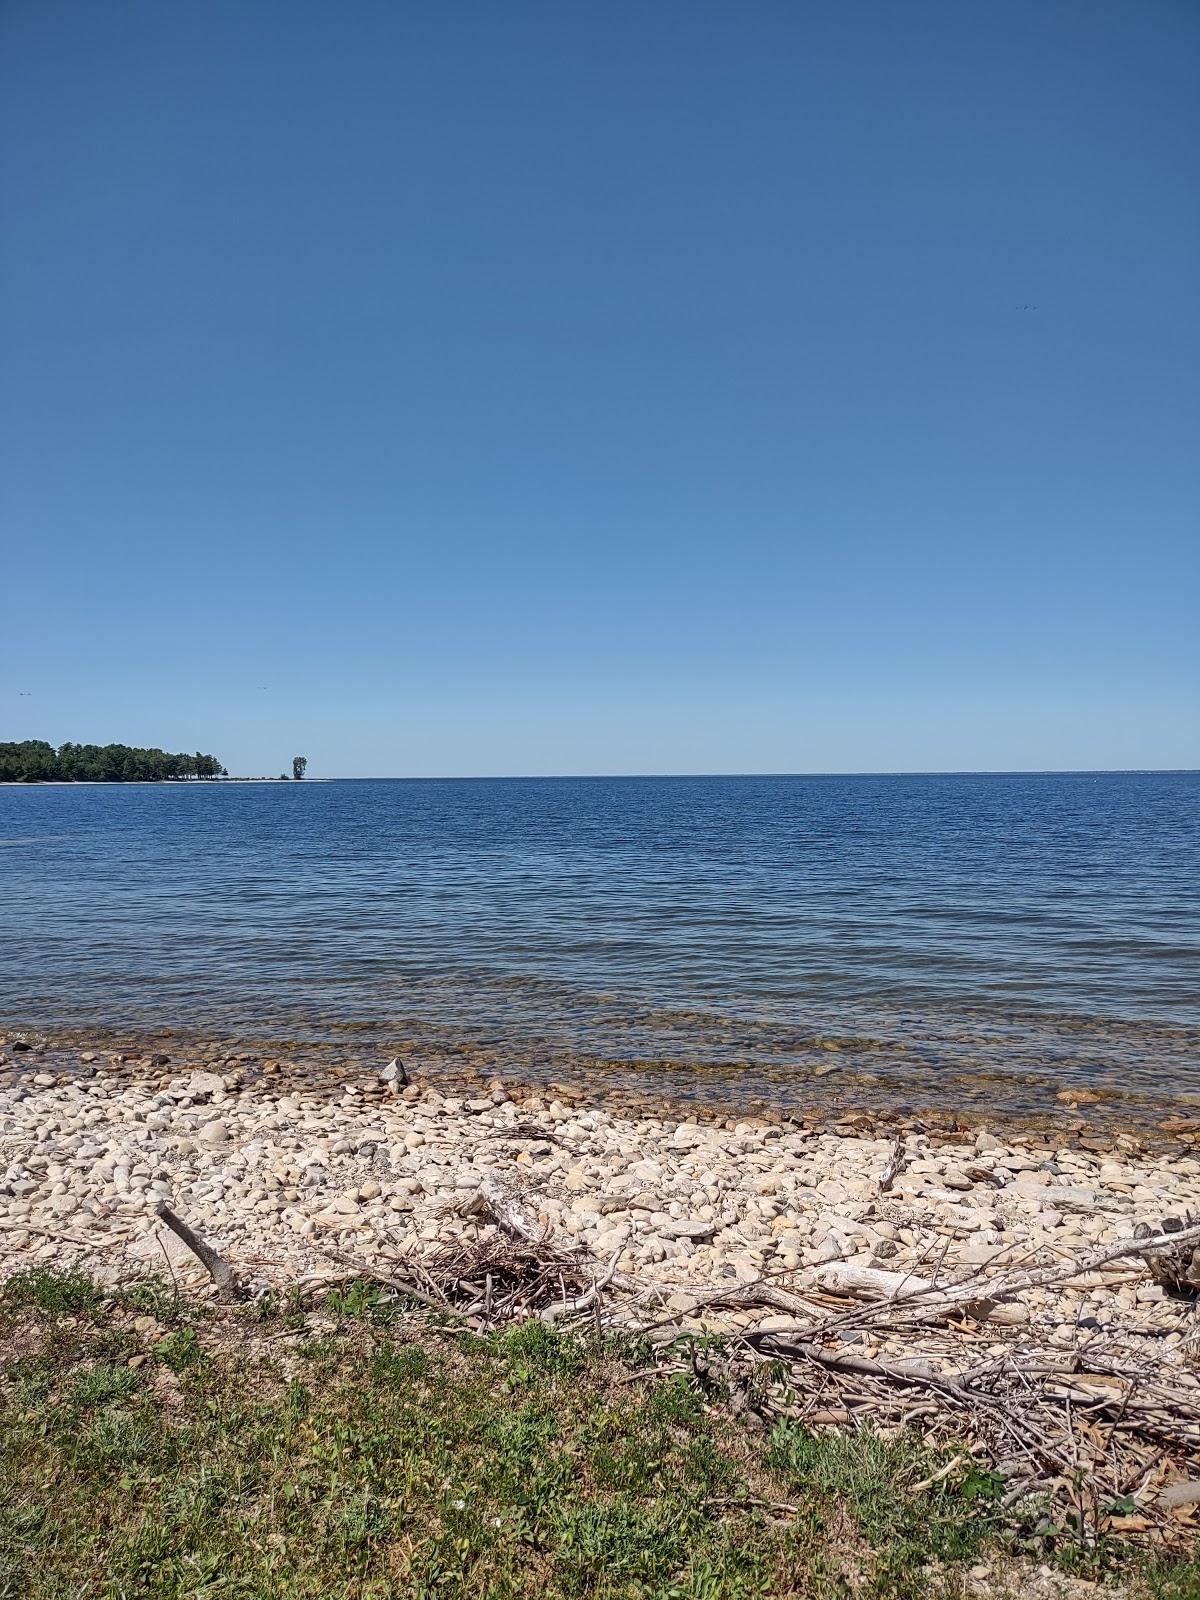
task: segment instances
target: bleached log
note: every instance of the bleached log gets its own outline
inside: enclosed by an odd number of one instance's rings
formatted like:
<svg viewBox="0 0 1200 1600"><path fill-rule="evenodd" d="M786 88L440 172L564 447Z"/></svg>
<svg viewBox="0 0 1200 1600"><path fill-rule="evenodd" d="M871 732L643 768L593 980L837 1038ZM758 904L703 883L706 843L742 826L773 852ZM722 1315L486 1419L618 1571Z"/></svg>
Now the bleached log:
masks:
<svg viewBox="0 0 1200 1600"><path fill-rule="evenodd" d="M532 1245L542 1245L548 1242L550 1230L539 1223L536 1216L528 1211L521 1196L492 1176L486 1174L480 1181L474 1196L463 1209L465 1215L480 1216L492 1221L503 1231Z"/></svg>
<svg viewBox="0 0 1200 1600"><path fill-rule="evenodd" d="M816 1285L827 1293L895 1305L898 1311L918 1310L921 1320L942 1321L950 1311L963 1311L977 1321L989 1320L1002 1325L1016 1325L1028 1320L1023 1307L999 1305L982 1293L969 1300L949 1294L932 1283L909 1273L878 1268L852 1261L839 1261L818 1267L814 1274Z"/></svg>
<svg viewBox="0 0 1200 1600"><path fill-rule="evenodd" d="M1151 1257L1161 1252L1200 1243L1200 1223L1184 1230L1119 1241L1062 1264L1041 1268L988 1275L978 1274L950 1286L937 1286L911 1275L865 1267L853 1262L840 1262L816 1269L816 1281L828 1291L880 1301L872 1316L873 1321L886 1319L891 1325L944 1319L957 1314L1008 1325L1028 1320L1024 1310L1014 1305L1005 1305L1027 1291L1077 1280L1114 1260Z"/></svg>

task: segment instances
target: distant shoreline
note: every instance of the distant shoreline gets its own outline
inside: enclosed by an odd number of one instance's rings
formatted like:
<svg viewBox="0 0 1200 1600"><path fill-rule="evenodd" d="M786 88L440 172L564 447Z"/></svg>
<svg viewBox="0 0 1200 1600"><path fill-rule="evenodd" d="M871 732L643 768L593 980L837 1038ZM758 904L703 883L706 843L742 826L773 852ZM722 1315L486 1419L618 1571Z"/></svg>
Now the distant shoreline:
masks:
<svg viewBox="0 0 1200 1600"><path fill-rule="evenodd" d="M265 784L372 783L442 784L485 783L678 782L783 779L802 781L839 781L869 779L933 779L956 778L997 779L1039 778L1200 777L1200 768L1175 768L1079 769L966 769L833 772L663 773L453 774L362 775L352 774L307 775L299 780L277 776L109 780L87 779L0 779L0 788L93 787L107 788Z"/></svg>
<svg viewBox="0 0 1200 1600"><path fill-rule="evenodd" d="M54 787L98 787L108 789L139 787L200 787L204 788L235 785L286 784L301 786L305 783L318 783L326 780L306 778L301 780L265 777L235 777L204 779L189 779L185 778L159 779L107 780L90 779L68 780L60 779L0 780L0 788L28 789Z"/></svg>

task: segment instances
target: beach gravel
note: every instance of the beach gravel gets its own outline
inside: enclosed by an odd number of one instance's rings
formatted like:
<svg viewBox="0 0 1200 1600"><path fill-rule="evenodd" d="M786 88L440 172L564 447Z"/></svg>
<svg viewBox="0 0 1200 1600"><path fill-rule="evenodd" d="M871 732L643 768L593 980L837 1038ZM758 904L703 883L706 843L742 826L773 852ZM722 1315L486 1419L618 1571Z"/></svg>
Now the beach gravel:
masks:
<svg viewBox="0 0 1200 1600"><path fill-rule="evenodd" d="M154 1209L163 1201L222 1252L254 1288L276 1287L330 1273L336 1256L422 1255L488 1225L462 1206L485 1177L519 1185L540 1227L633 1275L651 1269L685 1315L693 1294L715 1284L787 1275L838 1261L944 1275L991 1263L1049 1263L1133 1236L1135 1226L1200 1212L1200 1158L1179 1142L1156 1149L1116 1138L1104 1152L1031 1132L900 1133L903 1165L885 1193L879 1184L898 1137L894 1128L825 1129L751 1118L707 1121L562 1099L498 1082L459 1095L434 1082L380 1083L377 1072L332 1088L280 1072L250 1077L242 1063L202 1061L160 1067L93 1047L65 1062L41 1056L33 1073L10 1060L0 1068L0 1273L37 1265L78 1266L113 1280L169 1267L183 1286L205 1288L203 1269L163 1226ZM1196 1315L1191 1304L1165 1295L1140 1262L1119 1262L1080 1281L1023 1297L1029 1316L1059 1343L1078 1342L1095 1326L1153 1346L1157 1359L1178 1361ZM725 1313L723 1321L743 1326L763 1313Z"/></svg>

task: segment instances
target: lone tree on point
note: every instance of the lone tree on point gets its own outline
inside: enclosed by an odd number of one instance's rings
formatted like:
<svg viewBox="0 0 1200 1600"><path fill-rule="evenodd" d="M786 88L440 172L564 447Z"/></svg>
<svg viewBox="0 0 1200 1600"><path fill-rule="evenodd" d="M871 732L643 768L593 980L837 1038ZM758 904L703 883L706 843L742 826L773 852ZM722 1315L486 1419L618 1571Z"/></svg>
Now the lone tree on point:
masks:
<svg viewBox="0 0 1200 1600"><path fill-rule="evenodd" d="M304 778L307 766L307 758L301 755L293 756L292 767L292 775L295 780L299 780Z"/></svg>

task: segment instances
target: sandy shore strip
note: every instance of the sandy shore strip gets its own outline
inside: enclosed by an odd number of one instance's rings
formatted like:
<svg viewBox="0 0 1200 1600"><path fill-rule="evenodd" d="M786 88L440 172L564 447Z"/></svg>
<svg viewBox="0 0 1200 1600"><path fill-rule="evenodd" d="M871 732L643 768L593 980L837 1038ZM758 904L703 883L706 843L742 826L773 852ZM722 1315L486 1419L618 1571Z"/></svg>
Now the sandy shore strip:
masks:
<svg viewBox="0 0 1200 1600"><path fill-rule="evenodd" d="M194 1058L55 1048L16 1039L0 1047L0 1271L79 1264L105 1278L170 1271L189 1287L203 1286L199 1264L154 1215L162 1201L218 1246L253 1288L278 1287L332 1273L340 1256L371 1263L424 1255L490 1226L465 1206L489 1179L516 1188L535 1223L599 1264L665 1284L681 1324L762 1325L763 1310L707 1312L698 1295L722 1284L803 1283L835 1292L841 1264L949 1281L971 1267L1045 1266L1133 1237L1135 1228L1200 1215L1200 1155L1193 1126L1182 1119L1172 1145L1091 1150L1034 1134L830 1131L753 1118L685 1121L585 1104L492 1082L456 1096L438 1081L385 1081L375 1069L327 1087L252 1073L251 1057ZM1181 1361L1197 1326L1193 1305L1154 1282L1143 1261L1117 1261L1073 1284L1025 1291L1012 1317L1036 1324L1041 1338L1068 1349L1098 1330L1153 1344L1158 1360ZM886 1188L880 1181L890 1164L899 1168Z"/></svg>

